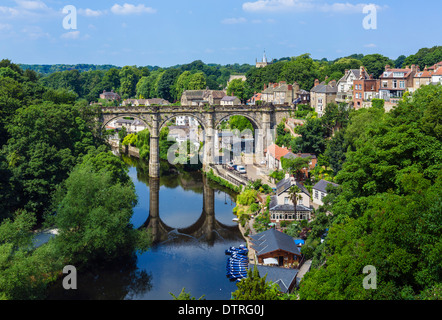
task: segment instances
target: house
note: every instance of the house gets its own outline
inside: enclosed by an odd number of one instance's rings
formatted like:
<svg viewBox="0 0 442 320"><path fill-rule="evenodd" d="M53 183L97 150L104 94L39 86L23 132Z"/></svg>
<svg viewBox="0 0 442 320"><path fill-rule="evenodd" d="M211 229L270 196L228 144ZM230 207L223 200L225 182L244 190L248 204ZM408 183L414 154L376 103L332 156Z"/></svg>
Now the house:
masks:
<svg viewBox="0 0 442 320"><path fill-rule="evenodd" d="M289 190L292 186L296 185L301 191L298 195L302 196L297 203L298 205L302 205L310 209L311 203L311 196L309 192L302 183L298 181L293 177L288 174L286 174L285 178L276 184L276 204L282 204L287 205L285 204L293 205L289 195ZM293 211L293 206L292 207L292 213Z"/></svg>
<svg viewBox="0 0 442 320"><path fill-rule="evenodd" d="M337 83L337 92L336 101L339 105L339 103L344 103L349 106L353 106L353 89L354 81L357 80L370 79L368 74L362 65L359 69L355 69L345 70L345 74Z"/></svg>
<svg viewBox="0 0 442 320"><path fill-rule="evenodd" d="M323 201L322 201L325 196L327 196L327 191L326 189L328 185L331 185L335 187L339 186L338 184L324 180L322 179L312 187L312 191L313 195L312 194L313 206L314 208L318 208L318 207L323 205Z"/></svg>
<svg viewBox="0 0 442 320"><path fill-rule="evenodd" d="M307 105L310 104L310 92L302 89L301 88L297 94L297 98L293 101L293 104L303 104Z"/></svg>
<svg viewBox="0 0 442 320"><path fill-rule="evenodd" d="M432 75L434 70L429 70L426 66L422 72L418 69L413 79L413 88L410 88L410 92L413 92L421 87L425 85L429 85L432 81Z"/></svg>
<svg viewBox="0 0 442 320"><path fill-rule="evenodd" d="M276 104L286 104L301 103L301 100L299 99L301 91L298 83L294 82L293 84L287 84L286 81L281 81L278 83L271 83L264 85L264 89L261 93L261 100L264 102ZM306 98L304 91L304 98Z"/></svg>
<svg viewBox="0 0 442 320"><path fill-rule="evenodd" d="M284 147L279 147L279 146L275 144L271 144L265 151L265 155L266 159L267 167L272 170L282 170L281 158L291 151Z"/></svg>
<svg viewBox="0 0 442 320"><path fill-rule="evenodd" d="M110 126L118 131L125 127L127 131L127 133L137 133L146 129L147 127L145 123L137 119L132 120L130 119L117 119L110 124Z"/></svg>
<svg viewBox="0 0 442 320"><path fill-rule="evenodd" d="M276 260L278 266L287 268L297 266L300 262L302 257L300 252L292 237L286 234L272 228L258 234L249 236L251 244L250 248L253 249L259 264L264 264L269 258L271 262Z"/></svg>
<svg viewBox="0 0 442 320"><path fill-rule="evenodd" d="M403 95L408 89L413 89L414 76L417 72L419 68L415 65L412 65L403 69L399 69L391 68L387 64L384 71L380 77L380 81L379 98L383 99L386 103L386 105L392 106L396 105Z"/></svg>
<svg viewBox="0 0 442 320"><path fill-rule="evenodd" d="M221 106L236 106L241 105L241 101L238 97L234 96L224 96L221 100L220 102Z"/></svg>
<svg viewBox="0 0 442 320"><path fill-rule="evenodd" d="M261 97L262 94L260 93L256 93L255 91L255 94L248 100L247 101L247 105L256 105L257 103L257 101L261 101L262 98Z"/></svg>
<svg viewBox="0 0 442 320"><path fill-rule="evenodd" d="M265 265L257 265L258 272L260 277L266 276L266 281L270 281L278 285L279 289L282 293L291 293L297 284L297 277L299 270L297 269L280 268L280 267Z"/></svg>
<svg viewBox="0 0 442 320"><path fill-rule="evenodd" d="M185 90L182 95L181 100L181 106L198 106L206 104L213 105L221 105L221 99L226 95L225 91L219 90L212 90L207 89L203 90Z"/></svg>
<svg viewBox="0 0 442 320"><path fill-rule="evenodd" d="M372 99L378 98L378 94L380 85L380 79L374 79L372 75L368 79L364 78L360 79L354 81L353 90L353 107L357 110L361 108L370 108L372 105Z"/></svg>
<svg viewBox="0 0 442 320"><path fill-rule="evenodd" d="M319 79L315 79L315 86L311 89L310 94L311 107L315 110L318 115L318 117L322 117L325 113L325 109L328 103L335 103L337 95L337 86L335 80L330 81L327 85L325 82L319 83Z"/></svg>
<svg viewBox="0 0 442 320"><path fill-rule="evenodd" d="M178 126L182 126L197 127L199 126L199 122L195 118L188 116L177 116L175 119L175 124Z"/></svg>
<svg viewBox="0 0 442 320"><path fill-rule="evenodd" d="M102 94L100 94L100 99L109 100L115 100L120 101L120 96L112 90L110 91L112 92L108 92L104 90Z"/></svg>
<svg viewBox="0 0 442 320"><path fill-rule="evenodd" d="M205 103L209 103L208 102L205 98L205 90L185 90L182 95L181 100L181 105L184 106L198 106Z"/></svg>
<svg viewBox="0 0 442 320"><path fill-rule="evenodd" d="M122 105L125 106L143 106L162 105L168 105L171 103L170 102L164 99L158 98L155 98L151 99L127 99L122 102Z"/></svg>
<svg viewBox="0 0 442 320"><path fill-rule="evenodd" d="M432 73L432 83L436 84L438 83L442 84L442 65L436 69L434 73ZM442 62L439 63L442 64Z"/></svg>

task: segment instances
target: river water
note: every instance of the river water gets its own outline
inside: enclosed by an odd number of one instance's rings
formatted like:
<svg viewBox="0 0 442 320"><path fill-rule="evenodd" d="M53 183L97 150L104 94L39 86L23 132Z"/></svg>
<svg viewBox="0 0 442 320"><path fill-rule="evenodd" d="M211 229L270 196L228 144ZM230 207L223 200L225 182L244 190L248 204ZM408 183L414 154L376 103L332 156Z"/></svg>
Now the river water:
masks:
<svg viewBox="0 0 442 320"><path fill-rule="evenodd" d="M138 204L134 209L132 220L133 227L151 230L156 244L147 252L134 254L94 270L78 272L77 281L78 290L64 290L61 285L61 281L50 290L48 299L96 299L173 300L172 293L177 296L183 288L195 298L203 297L208 300L227 300L231 298L231 293L236 290L236 285L225 276L226 255L225 250L231 246L237 246L245 242L238 228L237 223L232 221L235 196L228 190L207 180L200 173L178 172L171 167L162 168L160 180L149 179L145 162L137 159L124 157L125 162L130 164L129 174L135 186L138 197Z"/></svg>

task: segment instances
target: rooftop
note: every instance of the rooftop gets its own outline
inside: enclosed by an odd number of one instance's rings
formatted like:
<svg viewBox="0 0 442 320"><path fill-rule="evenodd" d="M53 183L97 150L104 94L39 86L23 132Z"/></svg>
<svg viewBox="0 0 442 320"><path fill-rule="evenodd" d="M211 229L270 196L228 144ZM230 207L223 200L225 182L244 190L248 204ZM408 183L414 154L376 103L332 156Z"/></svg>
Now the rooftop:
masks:
<svg viewBox="0 0 442 320"><path fill-rule="evenodd" d="M323 179L321 180L313 186L313 189L318 190L322 192L326 192L326 187L330 184L336 187L339 186L338 184L324 180Z"/></svg>
<svg viewBox="0 0 442 320"><path fill-rule="evenodd" d="M281 292L286 293L288 292L291 285L295 280L299 270L297 269L291 269L276 267L257 265L257 267L260 277L264 277L266 274L266 280L271 281L279 286Z"/></svg>
<svg viewBox="0 0 442 320"><path fill-rule="evenodd" d="M251 246L256 252L258 256L278 250L282 250L296 255L300 256L301 254L292 237L286 234L276 230L272 228L270 229L255 235L249 236L251 238L252 246Z"/></svg>

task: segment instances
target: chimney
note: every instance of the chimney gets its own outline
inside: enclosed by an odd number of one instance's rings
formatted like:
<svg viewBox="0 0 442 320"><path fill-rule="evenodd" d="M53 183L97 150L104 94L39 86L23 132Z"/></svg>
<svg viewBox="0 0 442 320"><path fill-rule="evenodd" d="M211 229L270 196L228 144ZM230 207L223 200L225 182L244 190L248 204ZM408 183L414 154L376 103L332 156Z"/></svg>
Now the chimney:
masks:
<svg viewBox="0 0 442 320"><path fill-rule="evenodd" d="M388 71L386 70L390 69L390 65L386 65L385 67L385 71Z"/></svg>
<svg viewBox="0 0 442 320"><path fill-rule="evenodd" d="M360 68L360 80L365 79L365 69L362 65Z"/></svg>
<svg viewBox="0 0 442 320"><path fill-rule="evenodd" d="M329 85L334 88L336 85L336 80L333 80L329 82Z"/></svg>
<svg viewBox="0 0 442 320"><path fill-rule="evenodd" d="M373 80L374 78L374 74L370 74L370 80Z"/></svg>
<svg viewBox="0 0 442 320"><path fill-rule="evenodd" d="M264 90L268 89L267 88L267 84L264 84Z"/></svg>
<svg viewBox="0 0 442 320"><path fill-rule="evenodd" d="M319 85L319 80L317 79L315 79L314 86L317 87L315 86Z"/></svg>
<svg viewBox="0 0 442 320"><path fill-rule="evenodd" d="M349 71L348 69L345 69L345 75L347 75Z"/></svg>
<svg viewBox="0 0 442 320"><path fill-rule="evenodd" d="M293 90L293 85L288 85L288 91L289 91Z"/></svg>
<svg viewBox="0 0 442 320"><path fill-rule="evenodd" d="M414 64L411 65L411 70L412 72L416 72L417 70L416 65Z"/></svg>
<svg viewBox="0 0 442 320"><path fill-rule="evenodd" d="M290 178L290 174L289 173L285 173L285 178L286 180Z"/></svg>
<svg viewBox="0 0 442 320"><path fill-rule="evenodd" d="M277 82L276 84L275 82L273 85L273 88L277 88L278 86Z"/></svg>

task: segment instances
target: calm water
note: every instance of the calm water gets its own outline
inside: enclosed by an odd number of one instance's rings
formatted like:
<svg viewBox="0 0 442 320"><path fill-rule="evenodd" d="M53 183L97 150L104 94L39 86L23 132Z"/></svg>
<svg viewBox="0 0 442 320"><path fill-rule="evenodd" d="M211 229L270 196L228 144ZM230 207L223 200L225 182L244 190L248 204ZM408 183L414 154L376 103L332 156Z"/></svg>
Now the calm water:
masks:
<svg viewBox="0 0 442 320"><path fill-rule="evenodd" d="M96 270L78 273L78 289L67 291L62 289L60 284L51 289L49 299L123 299L146 300L172 300L170 293L178 295L183 288L197 298L204 295L207 300L228 300L236 289L235 283L228 280L225 275L225 266L227 257L224 252L228 247L245 243L239 231L236 223L231 220L235 217L232 212L235 205L233 194L229 194L219 186L207 181L200 173L183 173L173 172L171 168L165 168L159 181L150 181L146 169L147 163L125 158L131 165L129 174L135 185L139 200L131 221L135 228L148 228L153 231L157 242L149 251L142 254L137 253Z"/></svg>

